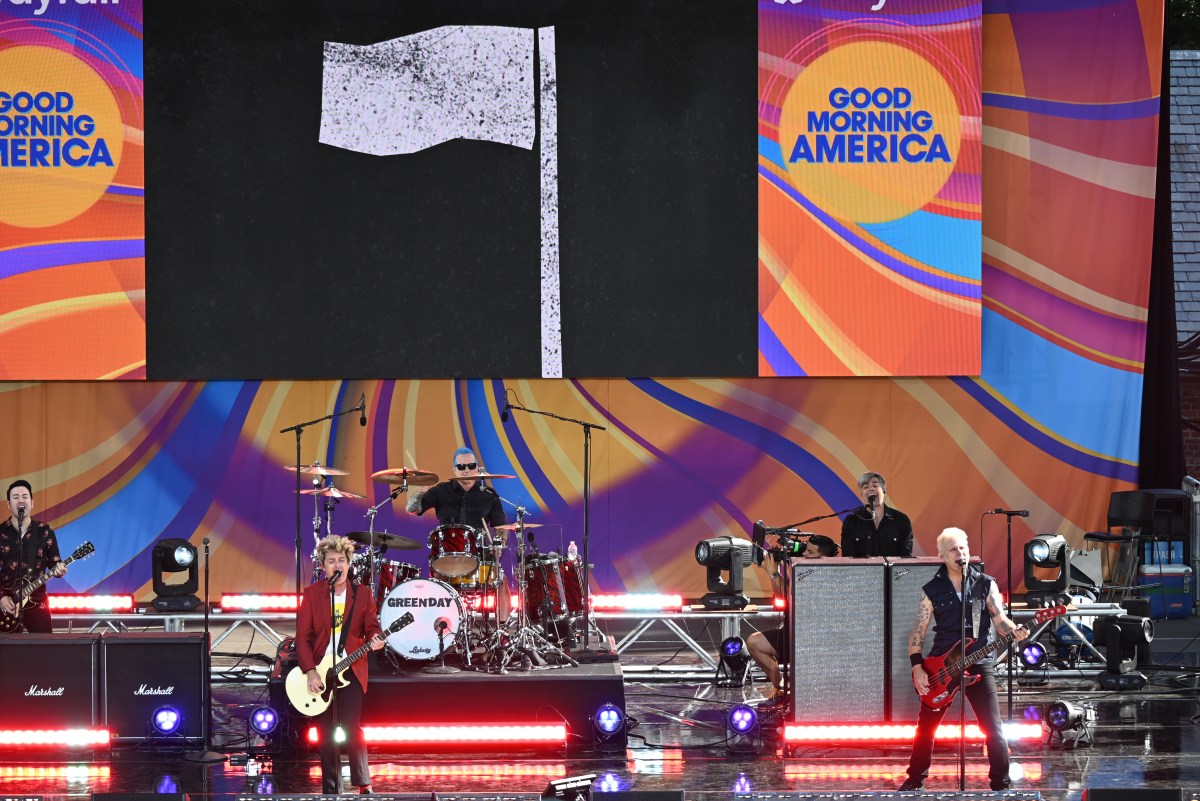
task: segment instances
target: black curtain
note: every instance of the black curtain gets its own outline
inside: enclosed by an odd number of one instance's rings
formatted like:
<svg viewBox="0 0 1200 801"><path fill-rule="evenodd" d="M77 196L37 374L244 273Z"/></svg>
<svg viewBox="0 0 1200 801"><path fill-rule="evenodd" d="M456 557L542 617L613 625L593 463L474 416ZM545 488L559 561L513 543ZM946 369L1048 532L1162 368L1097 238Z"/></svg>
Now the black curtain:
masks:
<svg viewBox="0 0 1200 801"><path fill-rule="evenodd" d="M1154 229L1149 297L1141 424L1139 484L1141 488L1180 488L1186 469L1184 460L1177 342L1172 225L1170 99L1170 53L1165 36L1162 55L1160 113Z"/></svg>

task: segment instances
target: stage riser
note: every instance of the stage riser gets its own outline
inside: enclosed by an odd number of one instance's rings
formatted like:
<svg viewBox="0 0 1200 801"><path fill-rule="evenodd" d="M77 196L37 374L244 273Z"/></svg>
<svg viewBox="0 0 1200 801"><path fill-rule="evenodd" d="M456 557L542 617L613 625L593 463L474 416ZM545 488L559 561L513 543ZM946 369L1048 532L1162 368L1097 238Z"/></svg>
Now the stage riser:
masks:
<svg viewBox="0 0 1200 801"><path fill-rule="evenodd" d="M363 726L408 725L548 724L566 723L568 730L568 752L609 751L624 752L628 740L623 730L599 744L594 743L592 717L603 704L610 703L626 711L623 680L618 665L611 664L536 671L513 671L505 676L464 670L450 675L421 673L421 664L405 665L406 675L392 675L387 667L380 667L373 657L361 722ZM287 699L281 682L291 665L277 665L269 686L272 706L283 709ZM297 714L290 704L286 704L288 726L302 731L311 719ZM369 744L370 750L395 751L399 748L427 750L423 745ZM495 746L494 750L527 750L533 746ZM478 745L462 747L480 751Z"/></svg>

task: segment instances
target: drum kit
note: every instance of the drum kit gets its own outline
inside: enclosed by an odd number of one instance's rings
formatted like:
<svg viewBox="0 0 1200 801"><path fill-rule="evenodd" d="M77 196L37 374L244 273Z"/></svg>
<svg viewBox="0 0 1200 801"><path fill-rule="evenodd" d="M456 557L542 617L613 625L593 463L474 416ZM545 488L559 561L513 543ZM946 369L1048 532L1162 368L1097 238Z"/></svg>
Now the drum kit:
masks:
<svg viewBox="0 0 1200 801"><path fill-rule="evenodd" d="M406 613L413 613L415 622L388 636L386 656L397 666L396 658L409 662L438 662L424 672L455 672L459 669L444 664L447 655L458 653L465 668L502 673L510 670L574 666L578 664L559 644L569 648L575 645L575 628L584 613L586 595L578 557L539 553L532 532L543 524L523 522L527 510L517 505L517 522L490 528L482 520L479 528L463 524L440 524L430 532L424 544L412 538L373 530L377 510L412 486L430 487L440 480L435 473L413 468L396 468L372 473L372 480L395 487L383 501L367 510L368 530L344 534L359 546L351 563L351 580L371 586L383 628ZM332 534L334 506L342 499L361 499L365 496L335 488L331 479L349 472L319 464L287 465L286 469L313 476L313 488L300 491L314 497L313 536L319 541L321 530ZM517 611L509 616L508 586L501 563L511 533L516 544ZM396 558L399 551L428 550L428 576L416 563ZM516 476L479 472L469 480L512 479ZM324 578L313 550L313 581ZM325 499L322 519L320 497Z"/></svg>

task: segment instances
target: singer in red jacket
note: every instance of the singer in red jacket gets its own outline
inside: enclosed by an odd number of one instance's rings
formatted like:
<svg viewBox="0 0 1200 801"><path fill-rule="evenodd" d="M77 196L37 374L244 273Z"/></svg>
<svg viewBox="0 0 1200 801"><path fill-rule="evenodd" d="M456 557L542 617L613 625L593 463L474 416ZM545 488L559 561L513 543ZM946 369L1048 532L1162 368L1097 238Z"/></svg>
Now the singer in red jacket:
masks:
<svg viewBox="0 0 1200 801"><path fill-rule="evenodd" d="M317 543L317 557L326 578L305 588L298 611L295 642L299 665L307 674L309 692L321 693L327 681L336 681L335 677L322 676L316 668L327 654L332 654L335 661L356 650L369 641L372 650L380 650L385 644L373 595L368 588L348 581L354 545L350 539L330 534ZM362 794L372 791L365 744L360 725L361 712L368 681L368 666L365 659L359 659L345 673L349 685L337 688L333 705L315 719L320 733L319 749L321 761L323 794L341 793L341 759L334 732L339 723L345 735L352 783Z"/></svg>

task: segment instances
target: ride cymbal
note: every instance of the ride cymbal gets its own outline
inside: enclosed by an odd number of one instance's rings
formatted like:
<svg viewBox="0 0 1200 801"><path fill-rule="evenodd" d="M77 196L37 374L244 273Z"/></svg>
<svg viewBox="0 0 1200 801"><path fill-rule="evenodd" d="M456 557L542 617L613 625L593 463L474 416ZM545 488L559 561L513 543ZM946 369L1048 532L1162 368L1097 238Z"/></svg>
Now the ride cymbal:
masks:
<svg viewBox="0 0 1200 801"><path fill-rule="evenodd" d="M478 473L471 476L453 476L448 480L465 481L469 481L489 479L513 479L518 477L514 475L486 473Z"/></svg>
<svg viewBox="0 0 1200 801"><path fill-rule="evenodd" d="M411 486L430 486L437 483L440 477L435 473L415 468L396 468L377 471L370 476L376 482L398 485L406 482Z"/></svg>
<svg viewBox="0 0 1200 801"><path fill-rule="evenodd" d="M348 471L326 466L318 462L307 465L285 465L284 469L294 472L298 472L308 475L333 476L344 476L349 475Z"/></svg>
<svg viewBox="0 0 1200 801"><path fill-rule="evenodd" d="M316 488L300 490L299 494L327 496L338 498L363 499L367 496L347 491L343 491L335 487L325 487L321 488Z"/></svg>
<svg viewBox="0 0 1200 801"><path fill-rule="evenodd" d="M399 535L382 532L355 531L342 535L355 542L372 547L384 547L397 550L418 550L427 546L410 538Z"/></svg>
<svg viewBox="0 0 1200 801"><path fill-rule="evenodd" d="M513 523L496 526L495 525L494 530L510 531L517 531L523 529L529 529L541 527L547 524L533 523L526 523L520 524Z"/></svg>

